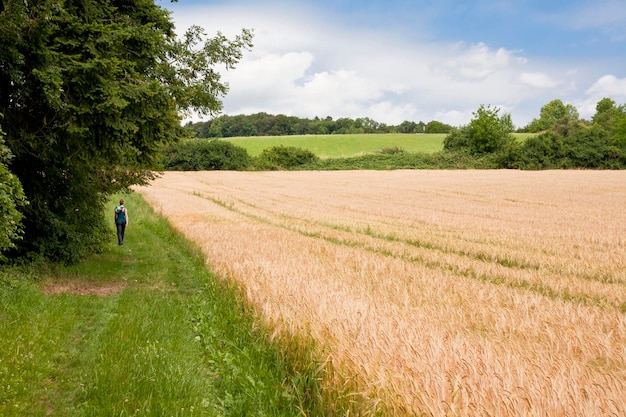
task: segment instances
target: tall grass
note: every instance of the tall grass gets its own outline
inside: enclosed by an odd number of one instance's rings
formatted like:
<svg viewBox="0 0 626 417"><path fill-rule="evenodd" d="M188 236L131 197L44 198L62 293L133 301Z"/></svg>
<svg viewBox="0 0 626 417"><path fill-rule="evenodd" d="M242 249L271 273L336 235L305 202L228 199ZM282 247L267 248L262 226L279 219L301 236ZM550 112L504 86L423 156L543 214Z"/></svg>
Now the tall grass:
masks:
<svg viewBox="0 0 626 417"><path fill-rule="evenodd" d="M313 337L325 357L323 379L325 390L353 400L359 414L460 416L475 415L507 416L618 415L626 414L626 320L623 309L626 298L626 194L622 193L626 175L619 171L358 171L346 172L238 172L169 173L141 192L156 209L169 217L176 228L198 243L215 272L243 286L247 298L280 340L288 340L284 335Z"/></svg>
<svg viewBox="0 0 626 417"><path fill-rule="evenodd" d="M124 247L116 244L115 232L111 229L111 245L106 252L76 266L29 271L5 269L0 276L0 416L48 415L63 416L218 416L231 415L262 416L324 415L329 407L322 403L314 357L303 366L282 352L253 317L239 291L232 285L217 279L207 269L197 249L171 230L168 223L154 214L137 194L125 196L131 215ZM312 350L311 342L304 338L296 345L303 355Z"/></svg>

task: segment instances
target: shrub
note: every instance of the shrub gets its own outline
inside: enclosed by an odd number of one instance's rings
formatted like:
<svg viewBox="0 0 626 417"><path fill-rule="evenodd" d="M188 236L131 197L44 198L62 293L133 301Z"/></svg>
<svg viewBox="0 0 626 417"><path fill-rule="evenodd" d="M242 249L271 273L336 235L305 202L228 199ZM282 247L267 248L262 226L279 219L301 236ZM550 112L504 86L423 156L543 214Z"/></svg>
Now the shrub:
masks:
<svg viewBox="0 0 626 417"><path fill-rule="evenodd" d="M215 170L246 170L250 165L251 159L246 150L229 142L216 139L211 140L197 139L181 142L175 145L168 146L163 153L162 164L165 170L182 171Z"/></svg>
<svg viewBox="0 0 626 417"><path fill-rule="evenodd" d="M382 154L392 155L397 154L403 154L407 152L402 148L397 146L393 146L395 147L389 147L381 149L380 152Z"/></svg>
<svg viewBox="0 0 626 417"><path fill-rule="evenodd" d="M23 214L17 209L26 204L26 199L19 179L13 175L6 165L11 157L10 151L4 144L4 140L0 129L0 261L5 260L1 252L15 247L15 241L21 238L22 232L22 222Z"/></svg>
<svg viewBox="0 0 626 417"><path fill-rule="evenodd" d="M316 163L320 160L312 151L291 146L287 147L281 145L266 149L254 160L254 168L261 170L269 170L292 169Z"/></svg>
<svg viewBox="0 0 626 417"><path fill-rule="evenodd" d="M520 150L520 159L525 169L547 169L558 168L564 163L563 159L564 147L562 137L554 132L547 132L540 135L528 138L523 144Z"/></svg>
<svg viewBox="0 0 626 417"><path fill-rule="evenodd" d="M445 151L457 151L465 149L469 149L470 145L471 136L471 132L468 126L453 129L445 138L443 143Z"/></svg>
<svg viewBox="0 0 626 417"><path fill-rule="evenodd" d="M619 155L615 153L616 148L611 145L608 134L602 128L593 127L584 129L586 128L576 130L573 135L564 137L564 147L566 156L574 167L587 168L618 168L619 164Z"/></svg>

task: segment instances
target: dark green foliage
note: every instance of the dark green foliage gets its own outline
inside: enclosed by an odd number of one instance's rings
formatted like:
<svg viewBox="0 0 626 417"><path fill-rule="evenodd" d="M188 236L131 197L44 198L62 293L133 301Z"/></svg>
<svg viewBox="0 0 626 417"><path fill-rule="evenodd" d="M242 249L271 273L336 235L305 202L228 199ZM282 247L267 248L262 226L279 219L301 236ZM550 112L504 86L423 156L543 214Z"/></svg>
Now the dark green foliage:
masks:
<svg viewBox="0 0 626 417"><path fill-rule="evenodd" d="M444 144L444 150L448 151L461 150L469 150L471 141L471 132L468 126L465 126L453 129L444 139L443 146Z"/></svg>
<svg viewBox="0 0 626 417"><path fill-rule="evenodd" d="M554 132L547 132L537 136L531 137L526 140L521 147L519 152L520 154L521 166L527 169L551 169L562 168L558 165L563 163L564 153L563 137Z"/></svg>
<svg viewBox="0 0 626 417"><path fill-rule="evenodd" d="M409 134L416 133L425 133L426 124L422 122L417 123L410 121L405 121L396 127L397 133L405 133Z"/></svg>
<svg viewBox="0 0 626 417"><path fill-rule="evenodd" d="M609 136L605 130L600 128L592 127L590 128L578 129L575 133L564 138L564 152L568 167L615 169L620 167L620 154L618 150L610 145Z"/></svg>
<svg viewBox="0 0 626 417"><path fill-rule="evenodd" d="M22 232L22 223L23 216L19 209L28 203L27 202L19 179L8 169L7 164L12 156L10 151L4 144L3 132L0 129L0 260L4 259L2 252L15 247L15 242L21 238Z"/></svg>
<svg viewBox="0 0 626 417"><path fill-rule="evenodd" d="M450 133L453 129L453 127L444 123L437 121L431 121L425 125L424 133Z"/></svg>
<svg viewBox="0 0 626 417"><path fill-rule="evenodd" d="M309 165L314 164L320 160L314 153L309 150L299 148L290 146L281 146L283 145L265 149L254 161L254 168L262 170L271 170L292 169Z"/></svg>
<svg viewBox="0 0 626 417"><path fill-rule="evenodd" d="M13 257L21 255L42 256L49 259L71 262L99 249L104 236L102 210L108 195L149 181L158 165L161 146L176 142L181 134L178 111L193 108L205 113L220 111L219 98L227 89L211 66L222 62L229 69L241 56L240 50L250 46L250 34L246 32L231 43L219 35L202 45L203 31L193 26L183 41L177 40L167 11L150 1L128 0L44 0L29 2L10 0L3 2L0 11L0 112L6 116L1 125L6 134L6 144L14 156L8 168L19 178L30 204L24 208L24 237Z"/></svg>
<svg viewBox="0 0 626 417"><path fill-rule="evenodd" d="M623 169L626 165L626 159L624 151L611 143L609 134L601 127L580 127L567 136L563 136L553 131L544 133L538 136L527 139L519 150L520 160L520 166L525 169L553 169L568 168Z"/></svg>
<svg viewBox="0 0 626 417"><path fill-rule="evenodd" d="M499 109L481 105L477 112L473 112L474 116L469 125L453 130L444 140L444 150L466 150L474 155L492 153L510 145L513 140L511 133L514 130L510 115L506 114L502 116L498 115Z"/></svg>
<svg viewBox="0 0 626 417"><path fill-rule="evenodd" d="M246 150L229 142L215 139L214 140L192 139L164 148L162 164L166 170L183 171L214 170L246 170L250 165L251 159Z"/></svg>
<svg viewBox="0 0 626 417"><path fill-rule="evenodd" d="M418 154L403 153L401 154L373 154L349 158L341 158L322 160L314 164L302 166L301 169L318 170L383 170L406 169L491 169L498 168L494 160L484 157L473 156L466 152L458 151L450 151L431 154L422 153Z"/></svg>
<svg viewBox="0 0 626 417"><path fill-rule="evenodd" d="M323 119L316 117L311 119L282 115L273 115L262 112L249 115L222 115L212 120L204 122L189 123L185 126L194 135L199 138L220 137L280 136L287 135L308 135L381 133L448 133L453 127L437 121L431 121L428 125L423 122L418 123L406 121L397 126L389 126L366 117L353 119L347 118L340 118L334 121L330 116Z"/></svg>

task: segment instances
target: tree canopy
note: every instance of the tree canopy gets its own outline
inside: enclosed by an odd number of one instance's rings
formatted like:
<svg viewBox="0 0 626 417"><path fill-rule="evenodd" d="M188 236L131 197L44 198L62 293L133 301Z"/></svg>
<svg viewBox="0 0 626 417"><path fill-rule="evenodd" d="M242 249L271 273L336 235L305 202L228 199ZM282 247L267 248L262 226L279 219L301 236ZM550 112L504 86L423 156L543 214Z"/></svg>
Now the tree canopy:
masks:
<svg viewBox="0 0 626 417"><path fill-rule="evenodd" d="M23 215L18 209L26 203L21 184L18 178L9 171L7 165L12 157L10 150L4 145L4 134L0 128L0 230L4 230L0 235L0 260L3 260L2 251L15 247L15 242L21 238L22 229L21 222Z"/></svg>
<svg viewBox="0 0 626 417"><path fill-rule="evenodd" d="M428 123L405 121L397 126L389 125L378 122L368 117L364 117L353 119L345 117L334 120L330 117L322 118L316 117L312 119L287 116L282 114L274 115L261 112L256 114L244 115L221 115L209 121L189 123L185 127L199 138L219 138L234 137L300 135L310 134L315 135L338 134L398 133L414 134L419 133L449 133L454 127L438 121L432 121Z"/></svg>
<svg viewBox="0 0 626 417"><path fill-rule="evenodd" d="M560 124L562 125L567 124L572 121L574 122L578 120L579 116L578 112L574 106L570 104L565 104L559 99L555 99L543 106L540 111L540 116L538 119L534 119L528 124L527 129L530 132L535 133L548 130L554 128Z"/></svg>
<svg viewBox="0 0 626 417"><path fill-rule="evenodd" d="M452 131L444 140L444 149L449 150L456 150L465 149L473 154L479 154L492 153L501 149L503 146L512 141L511 132L513 132L514 128L509 114L499 115L500 109L489 106L481 105L477 111L473 113L473 118L468 125Z"/></svg>
<svg viewBox="0 0 626 417"><path fill-rule="evenodd" d="M227 93L227 85L222 82L218 70L233 68L252 43L252 33L245 29L231 41L219 33L210 39L201 28L192 27L183 38L177 38L168 12L150 0L7 0L0 5L0 112L5 115L1 125L6 134L6 144L13 156L7 166L19 179L29 203L23 208L25 236L13 256L30 255L71 262L100 247L104 236L103 208L109 195L149 181L158 167L160 148L177 140L181 134L180 112L195 111L206 114L216 114L221 108L220 97Z"/></svg>

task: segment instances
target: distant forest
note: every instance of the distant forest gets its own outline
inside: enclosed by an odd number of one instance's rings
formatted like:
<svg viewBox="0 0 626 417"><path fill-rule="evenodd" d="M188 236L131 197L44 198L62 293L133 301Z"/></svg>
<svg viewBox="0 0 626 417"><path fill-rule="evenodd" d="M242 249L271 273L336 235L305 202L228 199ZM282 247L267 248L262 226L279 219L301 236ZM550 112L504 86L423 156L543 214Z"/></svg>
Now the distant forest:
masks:
<svg viewBox="0 0 626 417"><path fill-rule="evenodd" d="M341 118L334 120L330 117L309 119L283 115L272 115L264 112L250 115L237 115L233 116L223 115L209 121L203 122L189 123L185 126L199 138L214 138L264 136L308 135L382 133L450 133L454 127L438 121L422 122L405 121L396 126L383 124L366 117L357 119Z"/></svg>

